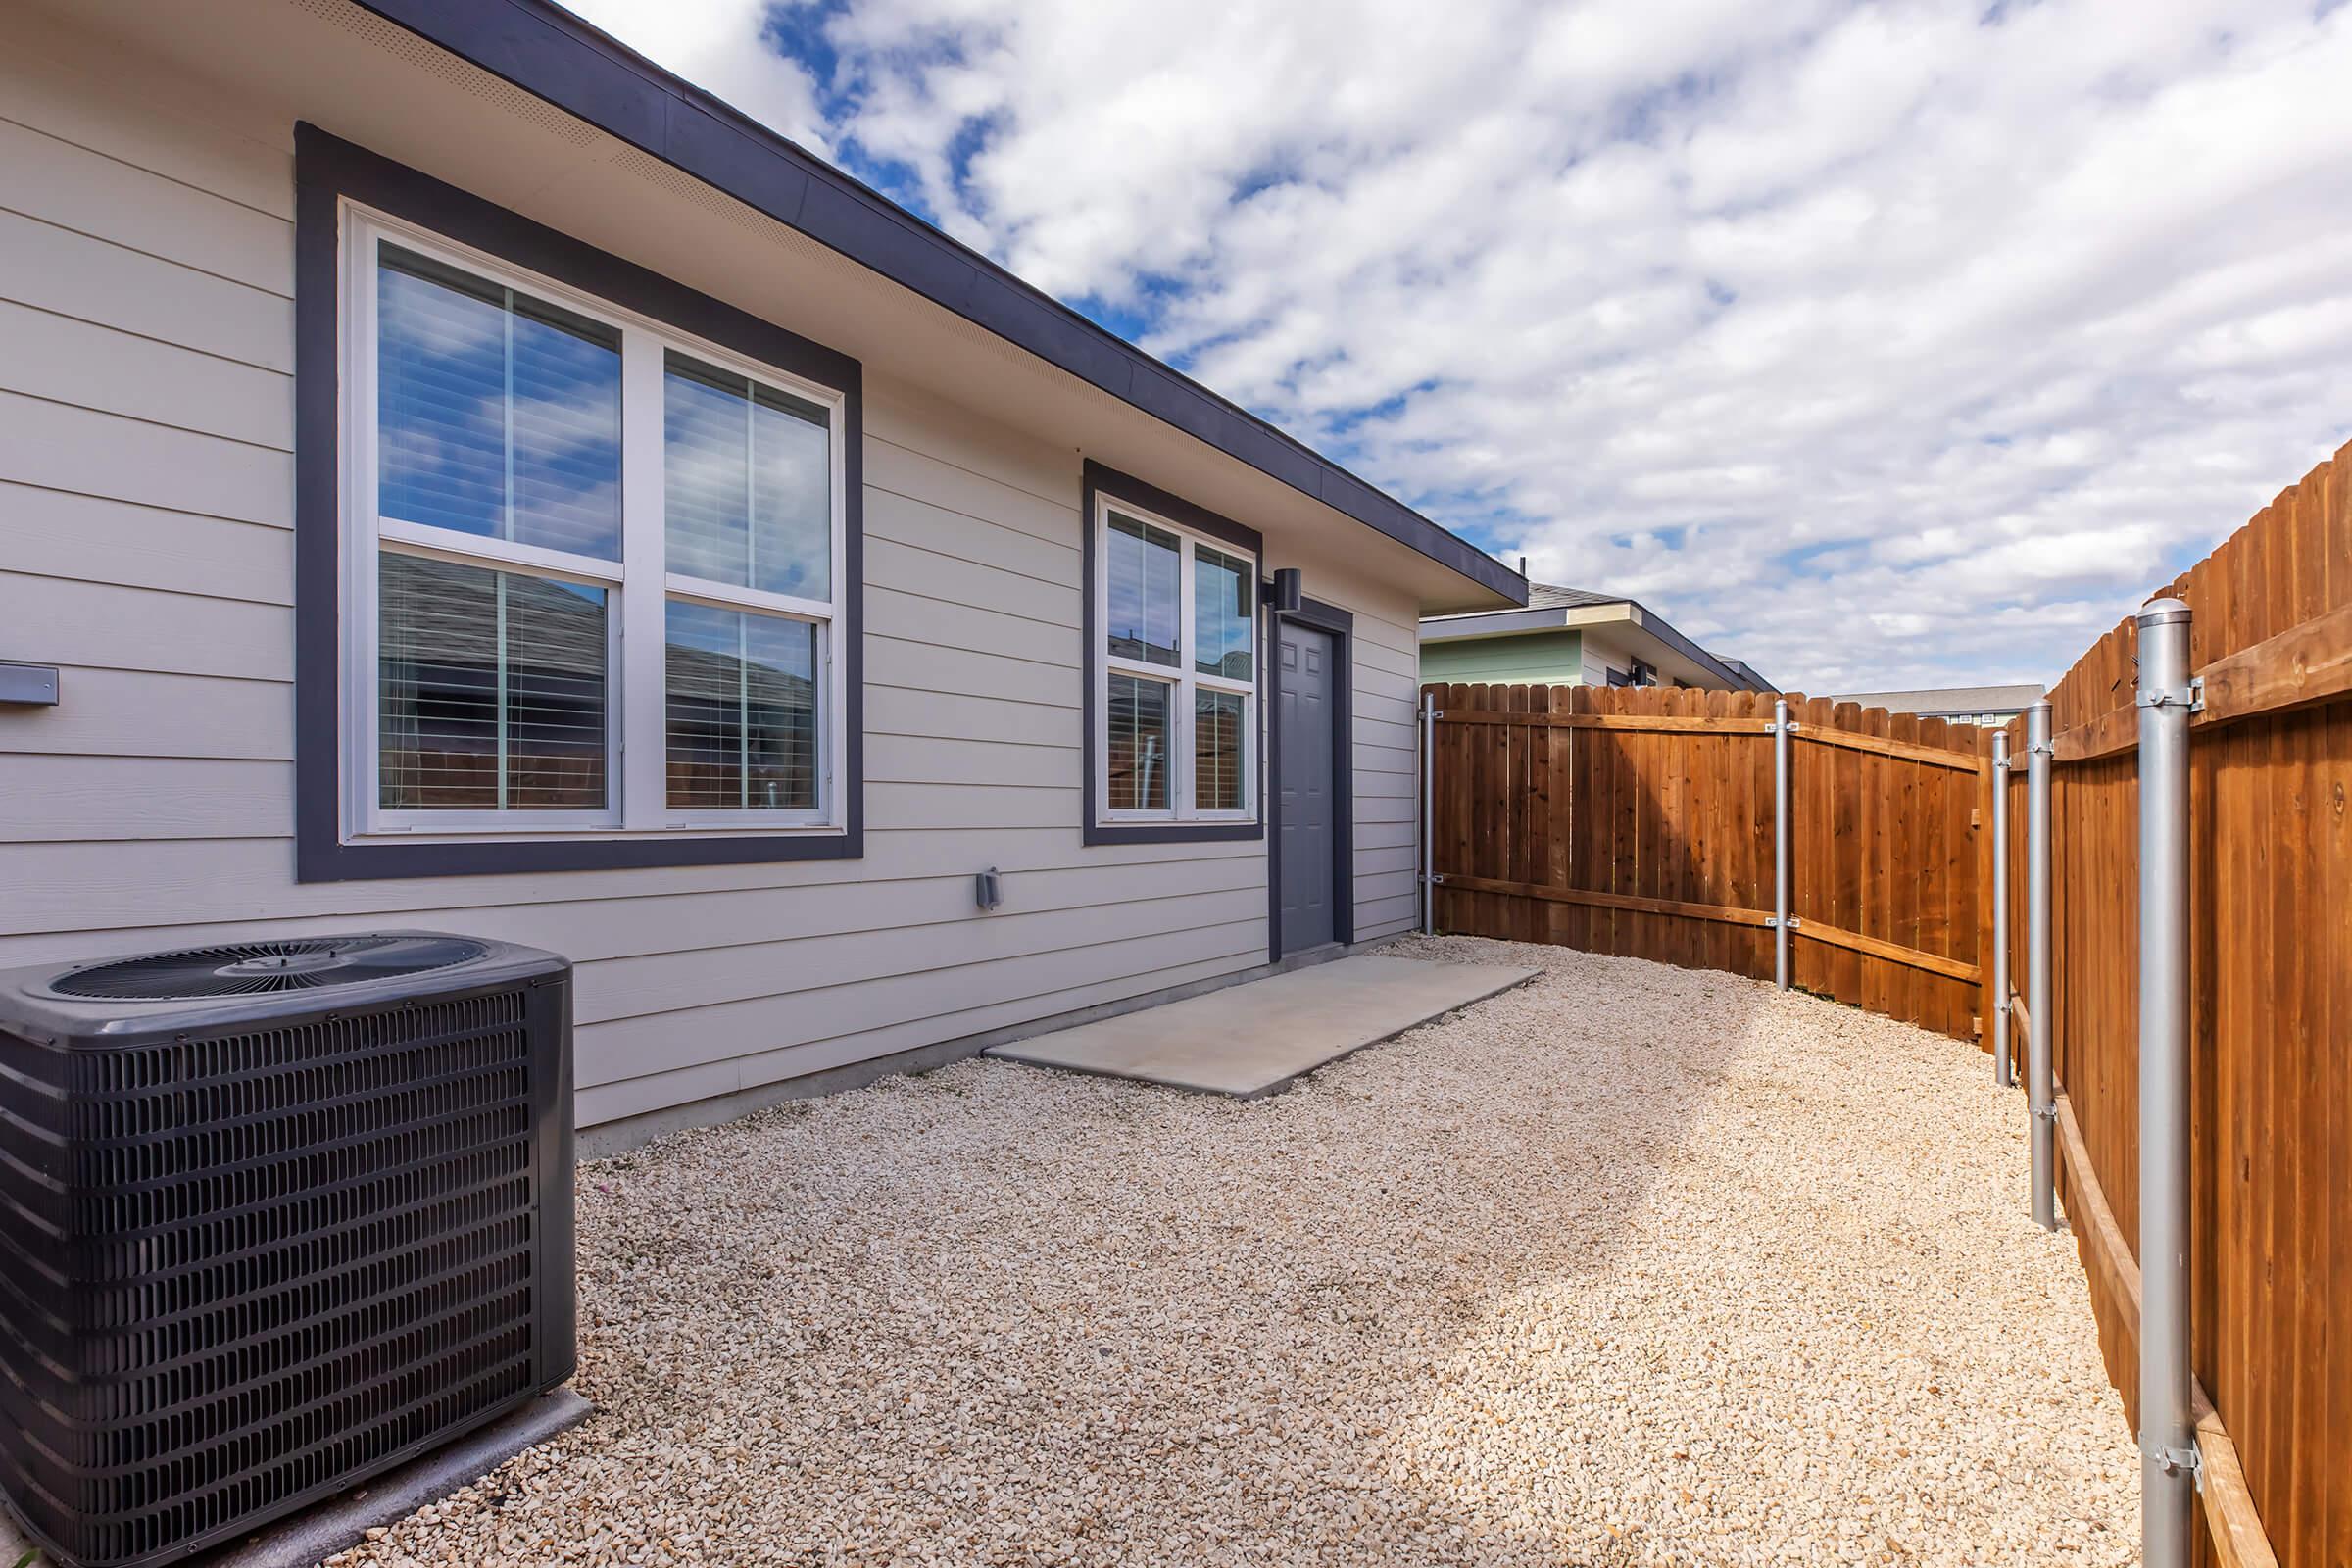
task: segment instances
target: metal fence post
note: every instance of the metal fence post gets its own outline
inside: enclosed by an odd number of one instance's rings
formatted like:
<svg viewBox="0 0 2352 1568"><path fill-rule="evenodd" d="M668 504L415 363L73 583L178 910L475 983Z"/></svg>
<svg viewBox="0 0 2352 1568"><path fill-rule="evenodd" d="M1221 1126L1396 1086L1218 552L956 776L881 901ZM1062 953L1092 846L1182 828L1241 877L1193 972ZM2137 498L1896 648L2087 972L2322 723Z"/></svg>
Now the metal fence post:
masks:
<svg viewBox="0 0 2352 1568"><path fill-rule="evenodd" d="M2052 1050L2053 1006L2051 917L2051 709L2045 698L2027 709L2028 769L2028 1077L2031 1135L2031 1201L2033 1218L2045 1229L2056 1229L2053 1177L2055 1121Z"/></svg>
<svg viewBox="0 0 2352 1568"><path fill-rule="evenodd" d="M1992 1021L1996 1087L2008 1088L2014 1084L2009 949L2008 846L2009 820L2008 799L2009 736L2005 729L1994 732L1990 767L1992 782L1992 863L1993 985L1995 1002Z"/></svg>
<svg viewBox="0 0 2352 1568"><path fill-rule="evenodd" d="M1775 939L1776 986L1785 992L1790 985L1790 927L1789 910L1790 824L1789 774L1790 729L1788 703L1784 699L1776 700L1774 725L1775 826Z"/></svg>
<svg viewBox="0 0 2352 1568"><path fill-rule="evenodd" d="M2197 1458L2192 1434L2189 1301L2188 911L2189 719L2196 698L2188 667L2191 610L2169 596L2148 602L2138 613L2139 975L2139 1257L2143 1274L2139 1347L2139 1441L2143 1456L2142 1559L2147 1568L2185 1568L2190 1560Z"/></svg>
<svg viewBox="0 0 2352 1568"><path fill-rule="evenodd" d="M1435 935L1434 914L1434 744L1436 710L1436 693L1425 689L1422 694L1420 720L1421 757L1420 848L1421 930L1426 935Z"/></svg>

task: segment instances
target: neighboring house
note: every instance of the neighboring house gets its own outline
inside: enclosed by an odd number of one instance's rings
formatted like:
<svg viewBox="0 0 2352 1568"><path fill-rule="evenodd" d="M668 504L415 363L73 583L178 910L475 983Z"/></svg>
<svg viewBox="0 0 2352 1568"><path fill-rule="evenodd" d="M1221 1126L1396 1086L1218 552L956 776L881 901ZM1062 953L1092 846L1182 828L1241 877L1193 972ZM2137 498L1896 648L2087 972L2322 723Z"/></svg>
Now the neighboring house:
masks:
<svg viewBox="0 0 2352 1568"><path fill-rule="evenodd" d="M579 1119L729 1114L756 1101L960 1053L1056 1017L1219 982L1404 930L1413 922L1416 629L1425 614L1517 607L1526 585L1500 564L543 0L62 1L0 10L0 659L62 666L62 702L0 710L0 964L384 926L441 928L544 946L576 959ZM975 874L996 869L1003 906L978 907Z"/></svg>
<svg viewBox="0 0 2352 1568"><path fill-rule="evenodd" d="M1833 701L1886 710L1890 712L1984 725L1999 725L2009 721L2045 694L2041 684L2025 684L1854 693L1838 696Z"/></svg>
<svg viewBox="0 0 2352 1568"><path fill-rule="evenodd" d="M1642 605L1626 597L1531 582L1525 608L1426 616L1419 625L1423 679L1461 683L1647 685L1766 692L1777 690L1744 662L1712 655Z"/></svg>

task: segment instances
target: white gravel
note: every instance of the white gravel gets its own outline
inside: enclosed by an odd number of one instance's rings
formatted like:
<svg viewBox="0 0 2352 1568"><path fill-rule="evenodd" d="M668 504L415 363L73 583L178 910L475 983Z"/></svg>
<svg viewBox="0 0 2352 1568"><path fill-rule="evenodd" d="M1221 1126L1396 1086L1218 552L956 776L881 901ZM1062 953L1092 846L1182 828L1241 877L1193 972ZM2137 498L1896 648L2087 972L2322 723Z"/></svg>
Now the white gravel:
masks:
<svg viewBox="0 0 2352 1568"><path fill-rule="evenodd" d="M588 1424L334 1563L1563 1564L2132 1562L2135 1557L2138 1458L2101 1366L2075 1246L2027 1220L2022 1098L1993 1089L1984 1055L1941 1037L1740 979L1539 947L1446 938L1390 952L1544 966L1543 979L1352 1057L1281 1096L1252 1104L980 1060L679 1137L581 1171L582 1390L600 1408Z"/></svg>

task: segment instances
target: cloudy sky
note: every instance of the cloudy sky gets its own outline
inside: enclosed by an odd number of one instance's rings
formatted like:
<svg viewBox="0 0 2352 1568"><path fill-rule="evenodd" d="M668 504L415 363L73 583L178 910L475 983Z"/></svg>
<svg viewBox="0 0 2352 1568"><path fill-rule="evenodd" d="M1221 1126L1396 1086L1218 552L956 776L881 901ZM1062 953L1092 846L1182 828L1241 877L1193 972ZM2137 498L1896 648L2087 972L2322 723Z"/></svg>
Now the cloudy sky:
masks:
<svg viewBox="0 0 2352 1568"><path fill-rule="evenodd" d="M2352 434L2352 5L2340 0L2137 0L1854 5L1803 0L1197 0L1159 5L1053 0L572 0L587 19L869 181L1042 287L1295 433L1540 578L1635 595L1706 644L1808 691L2056 676L2091 638Z"/></svg>

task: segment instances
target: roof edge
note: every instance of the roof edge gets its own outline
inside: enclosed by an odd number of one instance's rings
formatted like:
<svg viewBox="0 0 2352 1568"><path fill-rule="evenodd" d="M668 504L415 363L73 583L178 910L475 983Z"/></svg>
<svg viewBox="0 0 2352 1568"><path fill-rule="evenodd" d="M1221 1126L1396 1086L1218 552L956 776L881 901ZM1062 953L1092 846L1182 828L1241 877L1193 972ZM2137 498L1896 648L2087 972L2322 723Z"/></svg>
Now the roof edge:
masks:
<svg viewBox="0 0 2352 1568"><path fill-rule="evenodd" d="M1622 608L1627 613L1618 618L1652 636L1738 690L1779 691L1750 667L1752 680L1735 670L1642 603L1629 597L1619 597L1585 605L1489 611L1423 617L1421 626L1443 626L1445 640L1476 637L1480 632L1470 624L1489 616L1557 615L1556 625L1567 629L1580 612ZM1510 635L1546 629L1547 623L1496 628L1495 635Z"/></svg>
<svg viewBox="0 0 2352 1568"><path fill-rule="evenodd" d="M1428 558L1482 588L1524 605L1527 581L1500 562L1267 421L1225 399L944 233L906 209L549 0L353 0L363 8L754 208L1099 389Z"/></svg>

